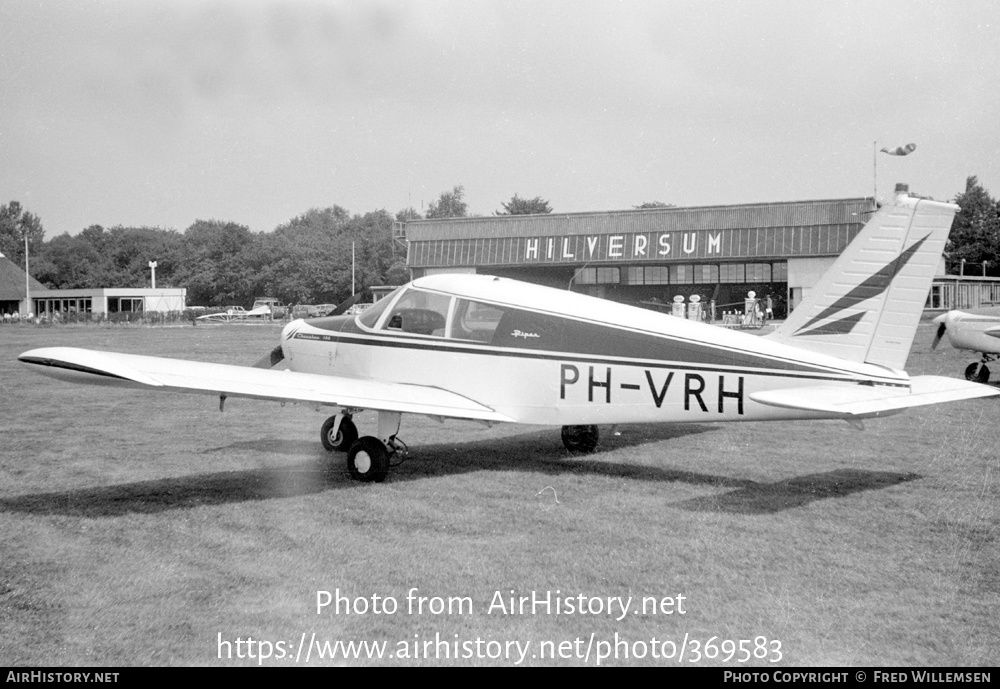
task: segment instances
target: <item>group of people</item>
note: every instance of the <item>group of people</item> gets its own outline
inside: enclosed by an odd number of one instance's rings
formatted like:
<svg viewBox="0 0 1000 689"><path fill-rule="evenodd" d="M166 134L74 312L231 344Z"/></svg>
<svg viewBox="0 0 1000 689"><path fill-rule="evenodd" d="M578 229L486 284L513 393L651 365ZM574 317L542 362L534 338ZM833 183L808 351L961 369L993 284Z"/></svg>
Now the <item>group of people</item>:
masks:
<svg viewBox="0 0 1000 689"><path fill-rule="evenodd" d="M33 318L33 314L29 313L26 317L22 317L19 312L14 311L12 312L5 312L0 317L0 321L4 324L13 324L20 323L22 320L29 321Z"/></svg>

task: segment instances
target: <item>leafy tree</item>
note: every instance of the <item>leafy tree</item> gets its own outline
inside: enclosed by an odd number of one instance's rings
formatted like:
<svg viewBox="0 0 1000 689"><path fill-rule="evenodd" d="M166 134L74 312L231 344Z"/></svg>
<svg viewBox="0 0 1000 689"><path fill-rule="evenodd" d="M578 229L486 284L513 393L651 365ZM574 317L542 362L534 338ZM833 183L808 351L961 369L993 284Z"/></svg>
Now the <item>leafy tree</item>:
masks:
<svg viewBox="0 0 1000 689"><path fill-rule="evenodd" d="M36 255L43 242L44 232L40 219L36 216L24 210L19 202L13 201L0 207L0 252L14 263L24 267L24 246L26 234L28 239L29 252L32 256Z"/></svg>
<svg viewBox="0 0 1000 689"><path fill-rule="evenodd" d="M549 202L537 196L531 199L522 199L516 193L508 203L500 202L504 210L495 212L497 216L512 215L545 214L553 212Z"/></svg>
<svg viewBox="0 0 1000 689"><path fill-rule="evenodd" d="M182 260L182 237L177 231L145 227L128 227L116 226L110 230L105 256L109 263L108 267L111 272L112 285L119 287L150 287L151 272L148 265L150 261L157 261L156 275L159 288L174 285L174 278Z"/></svg>
<svg viewBox="0 0 1000 689"><path fill-rule="evenodd" d="M984 262L988 262L986 274L991 275L1000 275L1000 202L994 200L984 188L980 185L976 176L967 177L965 192L957 195L954 201L960 208L954 219L946 248L948 273L959 274L963 258L967 263L981 266Z"/></svg>
<svg viewBox="0 0 1000 689"><path fill-rule="evenodd" d="M73 237L66 232L46 243L37 263L32 261L32 272L35 278L50 288L63 289L85 288L114 284L105 268L105 262L101 254L81 236Z"/></svg>
<svg viewBox="0 0 1000 689"><path fill-rule="evenodd" d="M644 209L667 208L671 208L676 206L673 204L668 204L663 202L657 201L653 201L651 202L644 202L639 205L633 206L634 209Z"/></svg>
<svg viewBox="0 0 1000 689"><path fill-rule="evenodd" d="M404 261L397 261L391 265L384 275L383 282L386 285L402 285L410 281L410 272L408 267Z"/></svg>
<svg viewBox="0 0 1000 689"><path fill-rule="evenodd" d="M254 296L248 281L247 263L255 236L247 227L231 222L198 220L185 231L179 256L179 265L171 278L174 283L188 289L187 299L190 304L223 306L231 304L248 305Z"/></svg>
<svg viewBox="0 0 1000 689"><path fill-rule="evenodd" d="M430 203L428 210L426 214L426 218L433 219L459 217L467 217L467 205L464 201L464 187L461 185L456 185L451 192L442 192L438 200Z"/></svg>
<svg viewBox="0 0 1000 689"><path fill-rule="evenodd" d="M401 222L406 222L412 220L418 220L422 218L420 213L412 207L408 207L397 212L395 216L396 221Z"/></svg>

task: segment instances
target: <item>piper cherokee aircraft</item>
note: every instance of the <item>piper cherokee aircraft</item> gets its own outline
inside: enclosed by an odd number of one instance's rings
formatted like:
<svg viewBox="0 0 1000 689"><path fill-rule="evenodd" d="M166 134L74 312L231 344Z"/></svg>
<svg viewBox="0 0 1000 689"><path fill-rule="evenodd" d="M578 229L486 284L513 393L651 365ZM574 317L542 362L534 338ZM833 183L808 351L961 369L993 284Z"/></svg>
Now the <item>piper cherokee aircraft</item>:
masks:
<svg viewBox="0 0 1000 689"><path fill-rule="evenodd" d="M931 376L910 377L902 370L957 206L903 195L875 214L780 329L764 338L574 293L486 275L436 275L419 278L390 294L361 314L292 321L283 329L280 344L252 368L60 347L37 349L23 353L18 360L35 371L71 382L211 394L220 398L243 397L327 406L337 411L322 425L321 440L330 451L346 451L349 474L361 481L384 481L393 456L406 448L397 438L403 413L474 420L489 425L503 422L562 426L562 440L570 451L592 451L598 443L598 424L819 419L843 419L861 428L863 419L899 412L910 407L1000 394L1000 390L962 380ZM351 417L360 409L378 410L376 435L360 435Z"/></svg>
<svg viewBox="0 0 1000 689"><path fill-rule="evenodd" d="M952 310L933 319L939 326L931 347L935 349L946 333L949 342L955 349L970 350L981 354L981 361L971 363L965 370L965 379L983 383L989 382L990 372L986 364L1000 358L1000 307L979 309L970 311Z"/></svg>

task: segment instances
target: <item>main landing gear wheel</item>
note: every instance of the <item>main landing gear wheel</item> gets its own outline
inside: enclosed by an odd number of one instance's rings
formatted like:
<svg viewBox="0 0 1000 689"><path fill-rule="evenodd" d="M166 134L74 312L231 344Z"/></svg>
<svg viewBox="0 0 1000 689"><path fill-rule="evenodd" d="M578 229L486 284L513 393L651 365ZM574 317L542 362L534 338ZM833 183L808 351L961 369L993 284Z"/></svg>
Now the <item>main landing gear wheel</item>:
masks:
<svg viewBox="0 0 1000 689"><path fill-rule="evenodd" d="M988 382L990 373L989 370L985 364L977 363L972 363L965 369L965 376L967 380L984 384Z"/></svg>
<svg viewBox="0 0 1000 689"><path fill-rule="evenodd" d="M594 451L598 444L599 436L598 427L595 425L571 425L573 426L562 426L562 440L565 446L569 451L577 453L589 453Z"/></svg>
<svg viewBox="0 0 1000 689"><path fill-rule="evenodd" d="M386 477L389 467L389 451L381 440L371 436L359 438L351 447L347 456L347 467L353 479L364 482L382 482Z"/></svg>
<svg viewBox="0 0 1000 689"><path fill-rule="evenodd" d="M336 435L333 432L337 416L332 416L326 420L322 427L321 434L321 441L324 448L328 451L347 452L358 439L359 435L358 431L350 416L344 416Z"/></svg>

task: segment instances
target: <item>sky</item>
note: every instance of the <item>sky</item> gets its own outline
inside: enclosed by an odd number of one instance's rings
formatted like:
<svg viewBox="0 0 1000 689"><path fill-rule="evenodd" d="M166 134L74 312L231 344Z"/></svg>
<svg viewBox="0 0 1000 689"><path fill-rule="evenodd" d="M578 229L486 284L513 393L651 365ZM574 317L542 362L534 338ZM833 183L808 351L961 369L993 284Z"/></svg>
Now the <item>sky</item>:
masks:
<svg viewBox="0 0 1000 689"><path fill-rule="evenodd" d="M184 230L197 220L231 221L267 232L311 209L338 205L351 212L423 210L443 192L462 184L470 214L490 215L513 196L546 198L555 212L616 210L656 201L685 207L891 195L895 182L907 182L912 193L951 201L973 174L994 197L1000 196L1000 23L993 0L939 1L699 2L354 0L347 2L0 0L0 204L15 200L40 218L48 238L93 226L148 226ZM893 157L874 150L916 143L910 156Z"/></svg>

